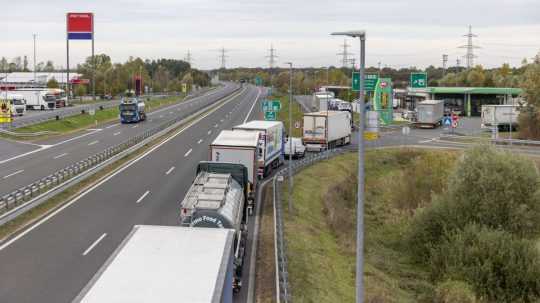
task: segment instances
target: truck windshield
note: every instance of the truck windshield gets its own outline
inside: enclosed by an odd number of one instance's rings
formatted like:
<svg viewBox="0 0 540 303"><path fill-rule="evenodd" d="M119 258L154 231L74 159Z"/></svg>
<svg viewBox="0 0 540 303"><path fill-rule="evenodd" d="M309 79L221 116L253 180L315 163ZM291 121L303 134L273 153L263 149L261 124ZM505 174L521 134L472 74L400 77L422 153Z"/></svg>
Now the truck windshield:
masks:
<svg viewBox="0 0 540 303"><path fill-rule="evenodd" d="M24 101L21 99L14 99L11 101L13 105L24 105Z"/></svg>
<svg viewBox="0 0 540 303"><path fill-rule="evenodd" d="M121 112L128 111L136 111L137 107L137 105L135 104L121 104L120 106L120 110Z"/></svg>

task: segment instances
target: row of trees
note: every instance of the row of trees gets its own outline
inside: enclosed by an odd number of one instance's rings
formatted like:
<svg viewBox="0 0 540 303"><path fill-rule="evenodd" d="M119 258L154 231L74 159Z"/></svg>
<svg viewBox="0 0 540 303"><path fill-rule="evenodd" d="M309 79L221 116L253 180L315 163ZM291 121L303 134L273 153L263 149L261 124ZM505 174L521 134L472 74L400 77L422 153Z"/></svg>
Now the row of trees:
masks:
<svg viewBox="0 0 540 303"><path fill-rule="evenodd" d="M25 54L24 58L19 56L14 58L9 62L4 56L0 60L0 72L30 72L31 70L29 64L28 58ZM44 62L40 62L36 64L36 71L41 72L51 72L55 71L54 62L50 60ZM33 66L32 69L33 71Z"/></svg>
<svg viewBox="0 0 540 303"><path fill-rule="evenodd" d="M190 65L184 61L172 59L146 60L131 57L124 63L113 63L108 55L104 54L99 54L95 56L95 80L96 94L100 95L107 94L115 95L134 88L134 76L141 76L143 80L143 85L151 88L153 92L160 92L181 91L183 82L190 87L194 85L199 86L206 86L210 85L210 77L205 73L195 69L191 69ZM94 70L91 56L84 63L77 66L77 69L84 79L92 79Z"/></svg>

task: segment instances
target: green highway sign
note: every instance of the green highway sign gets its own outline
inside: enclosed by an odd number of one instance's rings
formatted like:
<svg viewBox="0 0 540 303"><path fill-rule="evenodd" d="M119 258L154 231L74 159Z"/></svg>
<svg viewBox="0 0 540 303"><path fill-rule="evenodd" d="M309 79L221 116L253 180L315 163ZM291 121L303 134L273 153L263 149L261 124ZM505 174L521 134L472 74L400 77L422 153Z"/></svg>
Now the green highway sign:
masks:
<svg viewBox="0 0 540 303"><path fill-rule="evenodd" d="M262 78L260 76L256 76L255 81L255 85L258 86L262 86Z"/></svg>
<svg viewBox="0 0 540 303"><path fill-rule="evenodd" d="M276 112L280 111L281 107L281 104L279 100L267 100L263 101L263 110L264 112L271 111Z"/></svg>
<svg viewBox="0 0 540 303"><path fill-rule="evenodd" d="M277 117L277 115L275 111L265 111L265 120L270 121L275 121Z"/></svg>
<svg viewBox="0 0 540 303"><path fill-rule="evenodd" d="M417 72L419 73L411 73L410 80L410 87L413 88L426 88L427 86L427 73L421 72Z"/></svg>
<svg viewBox="0 0 540 303"><path fill-rule="evenodd" d="M366 92L372 92L375 90L378 80L378 75L376 74L365 74L364 88ZM360 89L360 74L359 72L355 72L353 73L352 84L352 91L354 91L358 92Z"/></svg>

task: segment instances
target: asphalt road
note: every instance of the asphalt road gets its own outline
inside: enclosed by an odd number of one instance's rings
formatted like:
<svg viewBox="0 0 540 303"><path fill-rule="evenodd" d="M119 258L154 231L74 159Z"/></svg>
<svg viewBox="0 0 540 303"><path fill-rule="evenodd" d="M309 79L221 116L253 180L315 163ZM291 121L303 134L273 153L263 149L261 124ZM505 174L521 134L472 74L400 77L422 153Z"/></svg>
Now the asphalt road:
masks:
<svg viewBox="0 0 540 303"><path fill-rule="evenodd" d="M238 86L229 84L221 88L207 93L198 97L150 112L147 121L135 124L121 124L117 121L99 126L99 128L86 130L67 136L32 143L24 142L17 142L0 139L0 195L4 195L53 173L58 170L128 139L177 116L186 117L202 108L211 104L234 91Z"/></svg>
<svg viewBox="0 0 540 303"><path fill-rule="evenodd" d="M208 145L222 129L228 129L249 119L260 118L259 106L254 101L265 93L255 87L249 87L238 96L163 143L149 151L126 167L103 181L14 238L0 246L0 275L2 279L0 286L0 302L70 302L86 284L128 233L135 224L177 225L179 204L194 178L196 164L200 161L208 159ZM244 283L244 291L249 286ZM245 261L249 264L249 258Z"/></svg>

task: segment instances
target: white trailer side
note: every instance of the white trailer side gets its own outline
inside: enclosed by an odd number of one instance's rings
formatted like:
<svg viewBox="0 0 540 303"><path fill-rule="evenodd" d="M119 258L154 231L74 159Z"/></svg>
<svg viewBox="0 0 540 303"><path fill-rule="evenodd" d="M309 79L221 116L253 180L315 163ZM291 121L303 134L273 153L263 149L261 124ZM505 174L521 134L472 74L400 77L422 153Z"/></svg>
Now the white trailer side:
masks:
<svg viewBox="0 0 540 303"><path fill-rule="evenodd" d="M139 225L134 228L81 292L72 302L96 303L109 302L172 302L231 303L233 298L232 292L233 248L234 231L226 229L161 226L149 226Z"/></svg>
<svg viewBox="0 0 540 303"><path fill-rule="evenodd" d="M350 143L351 135L351 114L346 111L324 111L322 112L304 113L303 134L303 140L308 150L322 150Z"/></svg>
<svg viewBox="0 0 540 303"><path fill-rule="evenodd" d="M513 105L509 104L507 105L482 105L481 112L481 124L483 128L487 128L497 126L506 127L510 127L510 125L513 127L517 126L520 106L519 104Z"/></svg>

